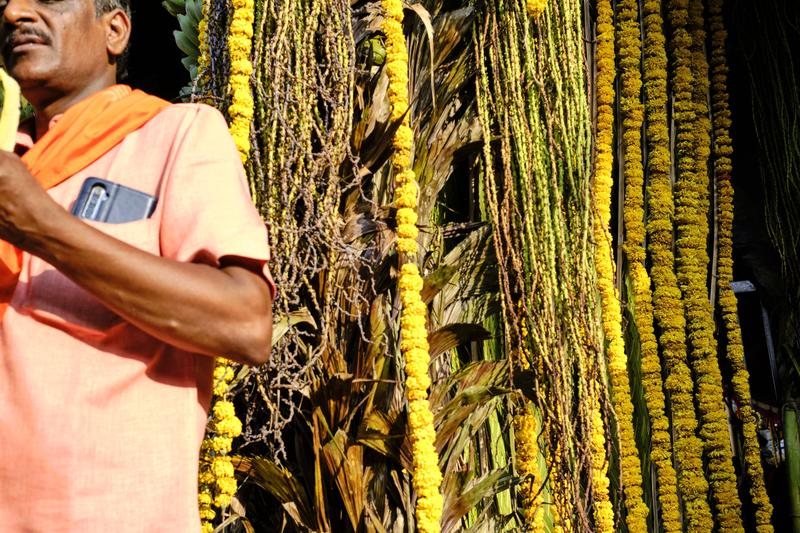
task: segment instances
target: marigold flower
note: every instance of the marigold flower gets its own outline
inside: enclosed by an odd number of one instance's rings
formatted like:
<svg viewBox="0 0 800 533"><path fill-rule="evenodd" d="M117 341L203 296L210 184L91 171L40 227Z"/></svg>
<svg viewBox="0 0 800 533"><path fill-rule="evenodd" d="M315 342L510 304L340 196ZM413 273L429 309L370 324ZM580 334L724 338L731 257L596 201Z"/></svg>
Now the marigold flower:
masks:
<svg viewBox="0 0 800 533"><path fill-rule="evenodd" d="M706 282L709 259L707 249L709 199L707 163L710 152L710 127L707 102L708 86L708 65L705 53L705 25L702 0L672 0L668 10L672 32L674 115L676 124L677 178L675 192L675 220L677 228L677 278L683 295L690 354L689 360L696 376L697 386L696 398L700 422L700 435L708 461L709 483L720 531L743 531L741 508L731 454L714 330L713 310L708 299Z"/></svg>
<svg viewBox="0 0 800 533"><path fill-rule="evenodd" d="M750 482L750 494L755 510L755 524L757 533L770 533L774 530L771 521L773 509L766 491L757 434L756 416L751 406L749 375L745 363L740 326L738 322L737 302L731 286L733 279L733 267L732 246L734 193L731 182L733 145L730 137L731 117L727 87L727 67L725 44L727 36L722 15L723 0L710 0L708 5L711 34L711 99L713 112L714 146L714 173L717 195L718 242L718 298L727 344L726 357L733 372L732 385L738 406L737 415L742 422L745 470Z"/></svg>
<svg viewBox="0 0 800 533"><path fill-rule="evenodd" d="M405 362L405 390L408 403L408 423L413 455L413 486L417 496L416 505L417 530L423 533L439 532L443 504L439 489L442 477L434 444L436 435L433 424L433 418L427 398L427 390L430 385L426 317L427 310L419 295L424 283L414 262L405 262L401 267L398 284L402 305L400 346ZM410 167L413 147L413 131L409 126L408 105L408 58L402 26L403 16L403 4L401 0L382 0L384 12L383 30L386 40L386 73L389 78L388 94L391 106L390 120L403 120L393 138L394 155L391 166L395 176L395 205L397 209L397 251L410 258L417 254L417 190L416 177Z"/></svg>
<svg viewBox="0 0 800 533"><path fill-rule="evenodd" d="M547 6L547 0L526 0L526 7L528 15L534 18L538 17L543 13Z"/></svg>
<svg viewBox="0 0 800 533"><path fill-rule="evenodd" d="M614 283L616 269L613 265L610 234L613 146L613 116L615 65L613 11L610 0L599 0L597 4L598 27L597 40L597 114L596 138L597 154L595 161L593 190L596 204L593 228L596 251L597 282L601 298L602 324L607 343L606 353L608 370L612 386L612 399L616 413L620 443L620 465L622 484L624 489L628 528L632 531L646 531L647 509L643 502L641 489L642 481L633 427L633 410L623 337L621 307ZM592 486L596 527L598 531L614 531L613 510L610 501L604 428L599 406L595 399L592 409L593 422L592 427L593 475Z"/></svg>
<svg viewBox="0 0 800 533"><path fill-rule="evenodd" d="M618 4L617 25L617 44L620 73L620 106L622 117L622 130L620 134L623 141L625 202L623 209L625 230L624 251L628 259L633 289L630 302L640 342L642 383L651 426L651 439L653 446L651 457L658 472L658 498L661 510L661 520L664 530L670 533L679 533L682 529L678 496L677 477L672 461L672 446L668 419L665 411L662 372L654 326L653 300L650 277L645 266L646 254L645 247L644 172L641 155L641 130L644 119L644 111L641 100L642 78L642 44L638 2L634 0L621 0ZM638 528L646 528L647 509L642 504L637 516Z"/></svg>

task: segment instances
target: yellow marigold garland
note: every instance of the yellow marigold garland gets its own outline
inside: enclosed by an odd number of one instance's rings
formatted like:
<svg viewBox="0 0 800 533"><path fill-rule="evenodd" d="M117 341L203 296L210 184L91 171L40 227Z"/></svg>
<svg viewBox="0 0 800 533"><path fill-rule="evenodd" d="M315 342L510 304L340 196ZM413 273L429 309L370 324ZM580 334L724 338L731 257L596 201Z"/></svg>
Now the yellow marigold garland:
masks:
<svg viewBox="0 0 800 533"><path fill-rule="evenodd" d="M646 532L648 510L642 498L642 481L640 464L633 428L633 407L631 402L626 357L622 332L622 319L619 300L614 283L614 269L609 228L611 215L613 114L615 66L613 12L610 0L597 0L597 46L596 50L597 86L596 153L594 179L595 216L593 228L596 251L597 282L601 297L603 328L607 343L607 363L612 386L612 399L616 413L620 444L620 467L627 511L626 520L630 531ZM606 507L611 509L609 500L605 440L599 405L593 404L592 444L594 473L593 488L595 499L595 518L597 531L614 531L613 510L608 515Z"/></svg>
<svg viewBox="0 0 800 533"><path fill-rule="evenodd" d="M250 149L250 128L254 113L254 103L250 83L253 67L250 57L252 46L254 15L254 0L232 0L233 10L228 39L231 67L230 71L229 90L231 97L231 103L228 110L231 119L230 130L244 164L248 160Z"/></svg>
<svg viewBox="0 0 800 533"><path fill-rule="evenodd" d="M199 50L197 65L197 69L198 77L204 74L208 68L210 63L209 58L208 25L208 15L210 11L210 0L203 0L202 4L201 19L198 26L198 32Z"/></svg>
<svg viewBox="0 0 800 533"><path fill-rule="evenodd" d="M547 6L547 0L526 0L526 6L527 12L530 17L537 18L543 13Z"/></svg>
<svg viewBox="0 0 800 533"><path fill-rule="evenodd" d="M212 522L216 514L212 506L215 480L212 467L213 456L210 452L211 437L207 436L201 445L199 471L199 489L198 500L202 529L203 533L211 533L214 529ZM208 27L209 0L203 0L202 7L202 15L198 27L199 52L198 63L198 77L205 71L209 63L209 52L207 31Z"/></svg>
<svg viewBox="0 0 800 533"><path fill-rule="evenodd" d="M215 364L212 400L212 417L209 427L209 433L203 441L200 452L199 487L199 503L203 532L208 533L214 530L211 521L215 518L216 514L212 506L223 508L228 506L237 489L234 471L229 455L233 439L241 434L242 424L236 416L233 404L225 399L229 385L235 375L227 360L219 358Z"/></svg>
<svg viewBox="0 0 800 533"><path fill-rule="evenodd" d="M530 531L534 533L544 533L544 507L542 495L544 489L540 473L539 458L542 454L538 444L541 426L533 408L532 402L523 397L518 403L513 419L514 432L515 461L517 470L522 480L519 489L523 505L522 512L525 522L526 531ZM523 371L531 368L530 362L531 358L527 343L528 331L524 323L521 331L523 339L521 353L517 363Z"/></svg>
<svg viewBox="0 0 800 533"><path fill-rule="evenodd" d="M554 484L552 479L546 484L547 476L542 473L542 464L547 462L545 450L539 446L540 435L545 435L547 432L533 402L523 397L519 403L513 420L516 467L521 479L519 493L521 497L525 530L534 533L546 533L545 516L549 509L554 525L560 524L557 508L553 497L549 498L549 503L545 503L544 495L546 490L554 494ZM517 363L522 370L530 369L532 357L528 345L528 330L524 322L521 326L522 341L522 350ZM542 372L543 363L541 358L536 359L536 372ZM562 528L553 533L563 532Z"/></svg>
<svg viewBox="0 0 800 533"><path fill-rule="evenodd" d="M693 0L671 0L669 13L673 34L672 51L674 60L673 79L677 133L677 150L678 176L676 190L677 272L684 299L688 336L691 348L690 359L697 381L696 395L700 414L700 432L709 468L709 482L720 531L743 531L740 504L733 465L714 330L713 314L707 292L706 281L709 260L707 250L709 200L707 163L710 150L710 139L706 98L708 86L708 68L703 48L705 37L703 26L702 2Z"/></svg>
<svg viewBox="0 0 800 533"><path fill-rule="evenodd" d="M538 445L539 423L527 400L523 400L518 408L519 412L514 417L515 452L517 469L522 480L520 484L520 493L522 497L523 508L522 510L525 522L526 530L535 533L544 533L544 511L538 460L540 453Z"/></svg>
<svg viewBox="0 0 800 533"><path fill-rule="evenodd" d="M717 203L719 255L718 264L718 300L724 325L727 342L726 357L733 371L733 389L738 405L738 417L742 423L745 465L750 484L750 493L755 509L756 530L760 533L772 533L771 517L773 509L765 488L759 445L757 439L757 428L756 417L751 405L749 374L746 368L740 328L738 321L736 297L731 286L733 279L732 237L733 229L733 201L734 193L731 182L732 165L731 158L733 149L730 134L731 118L727 89L727 66L725 50L727 35L722 16L723 0L710 0L709 5L709 18L711 33L711 97L713 113L714 143L714 171L717 190Z"/></svg>
<svg viewBox="0 0 800 533"><path fill-rule="evenodd" d="M417 530L423 533L440 532L443 501L439 489L442 479L434 443L436 437L432 414L427 396L430 380L428 369L430 361L426 322L427 309L420 295L424 283L416 264L407 262L402 265L398 283L402 305L401 322L401 348L405 361L405 388L408 405L408 417L413 459L413 485L417 496L416 507ZM381 0L384 11L383 31L386 39L386 71L389 78L389 99L392 107L390 117L392 121L403 120L393 139L394 154L391 166L395 174L395 205L397 209L397 249L400 254L411 256L417 253L417 186L415 174L410 168L413 137L408 118L408 58L402 24L404 15L402 0Z"/></svg>
<svg viewBox="0 0 800 533"><path fill-rule="evenodd" d="M592 492L594 499L593 507L595 523L594 530L601 533L615 531L614 524L614 511L609 492L610 482L608 476L608 458L605 435L603 428L605 427L596 393L594 391L591 409L592 423L591 440L592 462Z"/></svg>
<svg viewBox="0 0 800 533"><path fill-rule="evenodd" d="M199 497L200 514L204 533L213 531L212 521L216 515L211 505L221 508L227 507L237 489L234 471L229 455L233 439L241 434L242 422L236 417L234 405L225 399L228 387L233 377L233 370L227 360L219 357L214 370L214 388L212 398L212 420L209 428L211 434L204 439L201 449L199 483ZM254 110L254 103L250 87L250 76L253 71L250 55L252 45L254 14L253 0L233 0L233 11L228 39L231 62L229 89L231 96L229 111L231 121L230 131L244 164L247 160L250 148L249 132ZM198 72L202 72L208 65L207 18L209 11L208 0L203 1L203 15L198 29L200 44L200 55L198 61Z"/></svg>
<svg viewBox="0 0 800 533"><path fill-rule="evenodd" d="M620 73L620 106L622 114L622 136L624 160L625 204L623 210L625 233L624 250L628 260L633 286L632 305L635 309L634 320L640 338L642 382L651 426L651 458L656 467L658 478L657 486L663 527L665 532L676 533L682 530L676 473L672 461L672 448L669 421L665 413L665 399L662 387L662 371L655 334L651 285L651 280L645 266L644 187L644 175L641 154L641 130L644 118L641 100L642 77L641 51L642 47L637 0L620 0L617 5L617 43Z"/></svg>
<svg viewBox="0 0 800 533"><path fill-rule="evenodd" d="M647 230L652 279L654 288L653 299L654 315L662 332L659 339L668 375L664 384L669 393L674 437L673 445L678 476L678 485L684 504L688 532L706 533L713 530L713 519L707 498L708 486L703 469L702 443L696 435L697 423L693 400L693 382L686 358L685 320L681 293L674 270L673 237L674 205L670 175L671 162L667 116L667 59L660 0L645 0L641 6L645 40L643 59L644 94L648 156L648 201Z"/></svg>

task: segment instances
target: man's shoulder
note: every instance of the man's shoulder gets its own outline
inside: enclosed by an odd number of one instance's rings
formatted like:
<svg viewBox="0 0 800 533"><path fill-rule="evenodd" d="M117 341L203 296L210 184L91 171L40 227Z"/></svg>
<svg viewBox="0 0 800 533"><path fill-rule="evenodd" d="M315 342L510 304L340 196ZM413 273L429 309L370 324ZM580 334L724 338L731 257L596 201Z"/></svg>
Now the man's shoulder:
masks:
<svg viewBox="0 0 800 533"><path fill-rule="evenodd" d="M202 103L177 103L167 106L145 124L133 138L129 137L126 141L145 145L151 150L158 146L161 151L179 149L183 151L202 148L206 150L212 149L216 153L220 151L228 151L228 144L233 145L226 120L220 111L213 107Z"/></svg>
<svg viewBox="0 0 800 533"><path fill-rule="evenodd" d="M227 127L223 115L215 108L206 104L200 103L175 103L166 107L151 119L147 126L154 126L165 127L169 125L173 127L186 127L222 125Z"/></svg>
<svg viewBox="0 0 800 533"><path fill-rule="evenodd" d="M134 153L155 161L180 161L180 165L194 164L191 162L215 160L219 161L228 160L237 162L241 161L230 133L228 125L222 113L214 107L200 103L179 103L168 105L132 135L128 135L123 143L123 153Z"/></svg>

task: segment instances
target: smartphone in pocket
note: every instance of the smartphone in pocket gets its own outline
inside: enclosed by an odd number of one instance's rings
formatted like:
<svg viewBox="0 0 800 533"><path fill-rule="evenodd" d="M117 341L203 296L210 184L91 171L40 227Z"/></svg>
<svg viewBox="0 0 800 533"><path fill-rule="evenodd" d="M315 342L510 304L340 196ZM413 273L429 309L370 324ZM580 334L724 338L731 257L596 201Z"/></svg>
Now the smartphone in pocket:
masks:
<svg viewBox="0 0 800 533"><path fill-rule="evenodd" d="M149 218L154 212L157 202L157 197L132 188L97 177L89 177L84 182L72 210L72 214L82 219L115 224L130 222Z"/></svg>

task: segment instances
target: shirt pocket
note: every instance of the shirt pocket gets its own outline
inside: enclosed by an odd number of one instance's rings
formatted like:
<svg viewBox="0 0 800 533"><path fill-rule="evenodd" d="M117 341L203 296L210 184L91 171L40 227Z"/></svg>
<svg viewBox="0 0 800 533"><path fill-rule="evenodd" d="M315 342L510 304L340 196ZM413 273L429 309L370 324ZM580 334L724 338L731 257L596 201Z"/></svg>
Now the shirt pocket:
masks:
<svg viewBox="0 0 800 533"><path fill-rule="evenodd" d="M39 321L64 330L76 336L91 339L101 340L113 329L127 325L123 318L109 308L93 295L78 285L51 265L37 257L25 254L26 282L23 301L19 305L20 311L31 316ZM113 224L91 221L84 222L104 233L137 248L152 253L158 253L158 233L157 224L153 218L118 224Z"/></svg>

